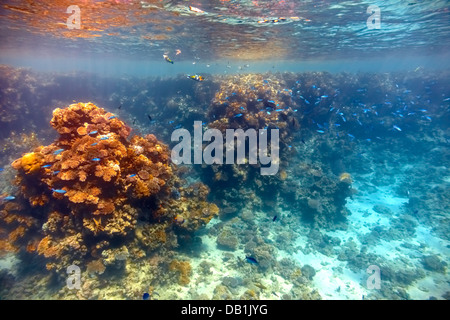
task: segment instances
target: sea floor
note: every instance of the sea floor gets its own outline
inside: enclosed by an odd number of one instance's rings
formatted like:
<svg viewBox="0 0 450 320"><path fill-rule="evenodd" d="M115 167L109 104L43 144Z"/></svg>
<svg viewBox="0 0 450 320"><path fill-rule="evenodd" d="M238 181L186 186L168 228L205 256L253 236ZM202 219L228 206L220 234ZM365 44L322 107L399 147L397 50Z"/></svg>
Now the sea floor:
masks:
<svg viewBox="0 0 450 320"><path fill-rule="evenodd" d="M374 244L369 245L361 243L358 239L371 232L374 227L381 226L389 229L391 219L395 219L402 215L403 205L408 202L408 198L402 198L394 195L395 186L377 187L375 192L365 192L359 188L357 180L353 186L360 191L352 199L348 199L346 207L350 210L351 214L348 218L348 229L326 232L327 236L339 238L343 243L350 241L356 243L356 252L360 251L362 246L367 246L366 252L374 254L391 269L399 271L406 268L414 270L414 268L423 269L423 265L420 258L425 254L431 254L449 258L450 250L450 243L433 234L431 228L418 225L414 237L402 240L380 239ZM291 212L278 211L279 220L278 225L272 227L267 236L277 248L276 260L280 261L284 258L293 259L301 265L311 265L315 271L312 284L322 298L331 300L342 299L361 300L378 289L368 289L366 282L369 274L366 268L356 271L347 267L347 261L338 259L339 248L332 254L325 254L309 250L306 254L304 248L308 246L308 226L297 226L293 228L290 223L284 223L282 218L290 216ZM216 238L206 235L202 237L204 248L200 259L191 260L194 271L199 268L199 264L206 262L212 264L210 276L199 283L194 275L191 288L184 288L181 293L174 289L174 294L179 298L189 298L188 293L192 290L199 294L210 296L216 285L221 283L223 277L237 277L242 276L238 271L227 268L227 265L222 263L224 251L217 249ZM449 289L449 279L447 275L425 270L425 276L412 284L403 288L411 299L428 299L432 297L439 297ZM292 289L293 283L274 273L267 273L258 280L266 289L261 292L258 299L279 299ZM294 242L292 246L295 250L285 249L282 244L277 245L276 239L279 232L288 232L293 234ZM255 213L262 224L272 223L265 213ZM380 287L394 285L389 281L383 281L383 269L380 265ZM246 257L243 248L232 253L237 257ZM245 287L235 293L239 296L245 292ZM374 208L384 208L386 212L376 212ZM211 222L207 228L213 228L217 220Z"/></svg>
<svg viewBox="0 0 450 320"><path fill-rule="evenodd" d="M253 212L254 225L259 225L256 232L264 233L266 237L265 241L276 248L273 259L280 263L287 259L301 266L309 265L315 270L308 287L319 294L321 299L331 300L387 299L400 297L388 295L393 292L400 292L410 299L428 299L432 297L441 298L443 294L449 290L449 279L447 274L425 269L422 259L424 255L450 256L450 242L437 237L429 227L417 225L414 237L402 239L374 239L367 237L375 227L391 228L392 221L402 216L404 205L408 202L408 198L394 196L395 185L372 188L366 192L356 178L353 187L359 191L345 204L351 213L348 217L348 229L321 232L333 239L337 238L341 241L330 250L316 250L310 239L310 226L299 223L294 217L293 213L279 208L275 210L279 218L275 222L264 212ZM227 291L223 298L232 299L248 298L249 291L256 296L250 297L265 300L289 299L296 283L283 276L276 267L261 272L257 266L245 262L244 244L238 244L235 251L224 250L218 247L216 233L211 231L220 225L231 228L234 219L224 222L216 218L210 222L200 235L202 248L194 254L188 252L179 254L176 259L189 261L192 271L189 283L182 286L177 283L170 283L165 286L153 287L154 299L207 299L218 298L218 288L226 283ZM123 297L118 290L121 281L112 280L109 284L105 283L96 296L100 299L119 299ZM148 279L146 275L148 268L135 269L131 266L127 266L128 280L133 279L133 287L142 288ZM367 283L369 275L366 268L372 264L378 265L380 269L380 289L369 289ZM12 253L0 258L0 268L15 275L18 261ZM400 274L406 270L411 273L421 269L422 275L418 280L400 280L392 277L392 272ZM342 250L353 247L354 257L341 258ZM289 233L291 242L287 247L278 235ZM355 264L354 260L359 257L368 263ZM384 279L384 267L388 268L388 279ZM41 297L54 298L51 294L42 293ZM377 257L372 263L369 257Z"/></svg>

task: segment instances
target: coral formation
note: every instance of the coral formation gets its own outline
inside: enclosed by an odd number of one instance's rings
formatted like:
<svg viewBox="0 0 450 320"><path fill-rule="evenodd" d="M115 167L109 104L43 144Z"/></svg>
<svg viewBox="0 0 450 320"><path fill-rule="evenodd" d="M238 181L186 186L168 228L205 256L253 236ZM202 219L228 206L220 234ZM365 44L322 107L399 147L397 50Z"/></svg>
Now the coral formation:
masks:
<svg viewBox="0 0 450 320"><path fill-rule="evenodd" d="M172 260L169 266L169 271L174 271L178 273L179 275L179 279L178 281L180 285L188 285L190 281L190 277L192 273L192 268L189 262L187 261L186 261Z"/></svg>
<svg viewBox="0 0 450 320"><path fill-rule="evenodd" d="M21 258L20 267L35 271L14 279L16 286L10 285L13 277L0 270L0 296L10 298L41 298L47 284L54 284L53 272L45 273L45 268L58 271L60 290L50 293L52 298L77 299L142 299L142 292L159 292L162 299L198 298L209 299L321 299L316 287L325 298L407 299L426 289L430 298L448 298L445 277L448 268L444 253L427 237L435 233L443 240L449 240L447 169L446 136L448 113L447 74L394 73L385 75L314 72L274 74L209 75L201 84L185 79L101 79L81 74L39 78L29 72L2 67L3 75L8 78L0 90L0 143L3 151L0 155L0 253ZM170 135L174 128L191 128L193 120L201 120L204 127L220 129L280 129L280 169L277 176L261 177L259 165L231 165L173 166L169 158ZM366 277L357 283L345 277L346 270L362 275L371 264L380 265L384 282L381 290L365 291ZM84 96L87 91L99 105L116 106L115 114L88 104L77 104L55 111L50 130L44 125L52 107L66 105L75 97ZM355 202L360 196L368 202L371 194L386 189L404 203L400 210L380 198L362 211L355 210ZM65 268L72 263L81 266L83 286L77 292L65 288ZM320 287L328 272L340 281ZM387 241L395 241L396 251L382 252ZM220 212L221 219L202 232L198 232ZM430 276L443 290L428 288ZM17 172L16 185L8 183ZM128 138L131 132L125 121L133 128L134 137ZM21 154L12 167L8 165ZM13 201L3 200L14 195ZM147 132L157 133L158 139Z"/></svg>
<svg viewBox="0 0 450 320"><path fill-rule="evenodd" d="M218 212L217 206L207 202L208 188L200 183L186 188L181 187L182 182L174 174L175 169L171 163L168 147L151 134L141 137L136 135L126 140L132 129L114 115L90 103L76 103L64 109L54 109L51 125L60 135L51 145L38 147L13 162L12 167L17 170L16 183L20 187L17 202L4 204L1 208L3 224L14 224L14 228L8 225L10 243L2 245L11 251L15 243L27 233L27 249L48 259L47 268L59 270L71 259L89 261L93 258L103 258L103 265L107 266L126 259L128 255L118 254L111 245L119 238L123 241L132 241L134 233L146 252L153 250L163 245L176 246L177 239L171 230L175 228L185 235L207 224ZM181 225L172 220L178 215L186 216L186 222ZM101 269L99 260L92 260L89 269ZM138 224L138 216L142 216L147 222ZM176 198L172 197L172 190L183 196ZM25 214L29 205L31 214Z"/></svg>
<svg viewBox="0 0 450 320"><path fill-rule="evenodd" d="M237 248L239 241L238 237L232 233L232 231L228 229L223 229L220 233L217 238L217 243L220 249L221 248L226 250L230 250L234 251Z"/></svg>

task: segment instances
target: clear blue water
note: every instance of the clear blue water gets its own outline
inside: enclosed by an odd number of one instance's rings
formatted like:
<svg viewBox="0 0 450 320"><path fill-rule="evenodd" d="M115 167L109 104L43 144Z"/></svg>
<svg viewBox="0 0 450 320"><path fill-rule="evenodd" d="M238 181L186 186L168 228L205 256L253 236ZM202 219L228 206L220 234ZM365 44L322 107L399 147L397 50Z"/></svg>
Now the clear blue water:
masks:
<svg viewBox="0 0 450 320"><path fill-rule="evenodd" d="M224 1L80 1L76 4L65 1L3 1L0 11L0 299L141 299L146 298L164 300L211 299L289 300L294 299L450 299L449 273L449 116L450 98L449 63L450 7L448 1ZM245 148L246 161L241 164L175 164L173 152L180 141L171 138L176 129L185 129L194 137L194 121L202 121L202 132L215 128L225 136L226 129L279 130L279 154L277 174L261 176L261 163L248 164L252 147ZM87 113L78 121L70 111L89 102L100 108L101 120ZM75 4L79 7L80 27L69 28L67 7ZM24 165L31 152L38 153L36 171ZM58 111L67 116L66 134L58 126ZM130 127L132 133L125 139L117 128ZM204 81L194 81L189 75L203 76ZM143 184L155 188L145 195ZM220 139L215 155L225 146ZM163 175L162 168L171 168L171 174ZM132 135L143 137L138 143Z"/></svg>

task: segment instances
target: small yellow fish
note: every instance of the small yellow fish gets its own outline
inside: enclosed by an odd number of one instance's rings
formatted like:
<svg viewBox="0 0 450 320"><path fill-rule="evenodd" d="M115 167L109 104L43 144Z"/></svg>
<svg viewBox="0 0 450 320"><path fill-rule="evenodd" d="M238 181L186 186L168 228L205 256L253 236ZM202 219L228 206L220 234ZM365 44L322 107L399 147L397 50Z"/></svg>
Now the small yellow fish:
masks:
<svg viewBox="0 0 450 320"><path fill-rule="evenodd" d="M350 174L346 172L342 173L339 177L339 179L341 182L345 182L352 183L352 179Z"/></svg>
<svg viewBox="0 0 450 320"><path fill-rule="evenodd" d="M188 75L188 78L193 80L201 82L202 81L204 81L204 77L199 75Z"/></svg>

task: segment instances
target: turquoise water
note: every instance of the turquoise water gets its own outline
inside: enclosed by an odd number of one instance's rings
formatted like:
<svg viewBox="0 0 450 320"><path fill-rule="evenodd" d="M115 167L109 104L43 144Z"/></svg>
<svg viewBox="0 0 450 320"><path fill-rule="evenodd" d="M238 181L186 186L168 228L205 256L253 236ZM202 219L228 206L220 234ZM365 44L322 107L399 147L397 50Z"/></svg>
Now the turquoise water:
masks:
<svg viewBox="0 0 450 320"><path fill-rule="evenodd" d="M4 299L273 300L449 299L449 291L449 107L449 2L387 1L376 3L365 1L110 1L79 1L79 20L67 21L78 9L66 11L70 4L64 1L44 1L39 5L6 0L0 7L1 50L0 61L0 299ZM226 132L241 129L251 136L230 147L235 160L228 163ZM261 175L269 165L276 169L273 174ZM181 145L188 161L179 163ZM263 138L267 138L269 149L261 152ZM244 160L238 164L239 150L243 150ZM208 155L217 159L215 164L208 163ZM263 163L263 155L270 157L270 163Z"/></svg>

